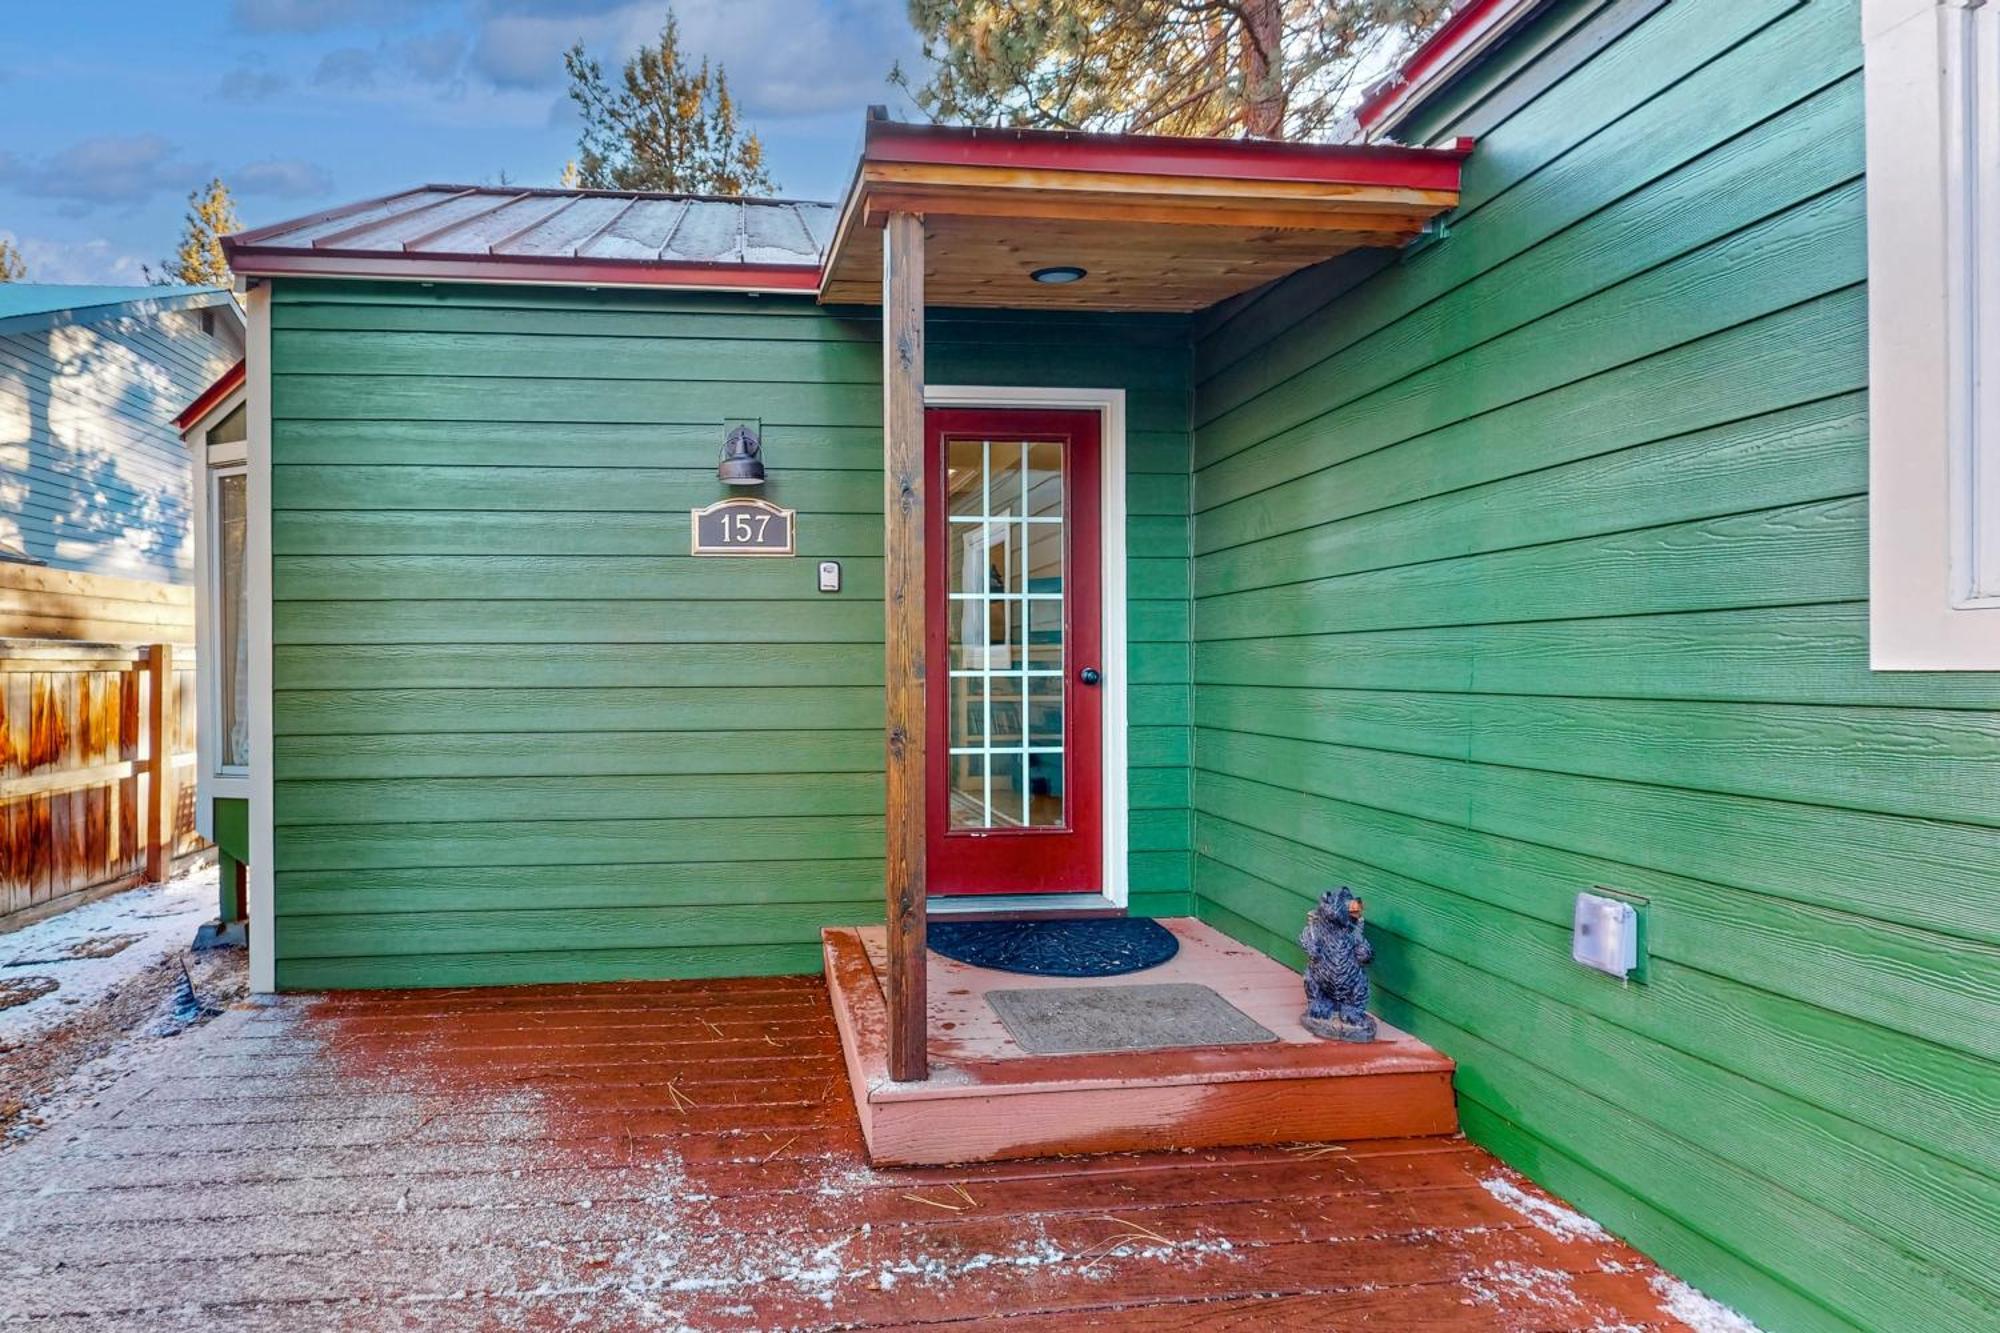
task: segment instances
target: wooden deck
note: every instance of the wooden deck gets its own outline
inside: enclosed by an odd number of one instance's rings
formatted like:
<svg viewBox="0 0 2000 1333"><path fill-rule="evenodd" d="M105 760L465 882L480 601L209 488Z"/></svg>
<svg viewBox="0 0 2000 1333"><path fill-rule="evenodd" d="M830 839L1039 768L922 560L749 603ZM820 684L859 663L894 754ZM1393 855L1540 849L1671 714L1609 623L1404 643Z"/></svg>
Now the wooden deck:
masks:
<svg viewBox="0 0 2000 1333"><path fill-rule="evenodd" d="M38 1329L696 1328L898 1327L957 1322L1027 1331L1103 1327L1672 1328L1643 1258L1554 1209L1483 1153L1452 1138L882 1171L866 1166L825 991L817 978L296 997L233 1011L179 1038L154 1042L98 1104L0 1156L0 1316L28 1316Z"/></svg>
<svg viewBox="0 0 2000 1333"><path fill-rule="evenodd" d="M1181 941L1175 958L1139 974L1090 980L1023 976L974 967L930 953L927 980L929 1080L896 1084L887 1070L886 939L881 927L830 928L823 932L827 977L860 1123L872 1162L882 1165L928 1165L1100 1152L1226 1147L1449 1134L1457 1130L1450 1059L1385 1023L1375 1043L1356 1045L1321 1041L1299 1025L1303 996L1297 974L1196 920L1181 918L1163 922ZM991 990L1174 983L1204 985L1279 1038L1266 1044L1031 1056L1014 1042L986 997Z"/></svg>

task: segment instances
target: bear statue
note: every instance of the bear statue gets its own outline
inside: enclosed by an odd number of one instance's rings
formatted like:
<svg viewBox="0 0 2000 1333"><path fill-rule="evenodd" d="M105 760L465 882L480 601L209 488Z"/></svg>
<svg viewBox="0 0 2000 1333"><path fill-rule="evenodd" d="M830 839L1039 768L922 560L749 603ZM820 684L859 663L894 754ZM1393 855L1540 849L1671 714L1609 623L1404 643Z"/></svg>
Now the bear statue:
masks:
<svg viewBox="0 0 2000 1333"><path fill-rule="evenodd" d="M1377 1022L1366 1010L1370 992L1366 966L1373 960L1373 950L1365 936L1362 899L1344 885L1336 892L1325 892L1309 915L1299 941L1308 958L1304 981L1308 1004L1301 1021L1308 1030L1325 1039L1369 1043L1377 1038Z"/></svg>

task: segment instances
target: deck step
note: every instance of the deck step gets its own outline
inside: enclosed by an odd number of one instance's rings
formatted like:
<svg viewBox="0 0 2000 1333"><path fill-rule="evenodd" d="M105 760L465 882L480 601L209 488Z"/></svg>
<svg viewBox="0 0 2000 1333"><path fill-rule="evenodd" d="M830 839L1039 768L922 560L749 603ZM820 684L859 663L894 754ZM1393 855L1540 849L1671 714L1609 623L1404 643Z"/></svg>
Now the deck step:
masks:
<svg viewBox="0 0 2000 1333"><path fill-rule="evenodd" d="M1357 1045L1320 1041L1298 1026L1302 995L1297 974L1196 920L1163 920L1182 942L1175 959L1138 975L1089 981L1008 975L930 955L928 972L930 1079L899 1085L887 1075L886 940L879 926L823 930L825 970L850 1082L870 1157L877 1165L931 1165L1111 1152L1228 1147L1445 1135L1457 1132L1450 1059L1384 1023L1377 1042ZM1014 1044L984 996L988 990L1019 987L1173 983L1205 984L1280 1038L1279 1042L1136 1052L1030 1055Z"/></svg>

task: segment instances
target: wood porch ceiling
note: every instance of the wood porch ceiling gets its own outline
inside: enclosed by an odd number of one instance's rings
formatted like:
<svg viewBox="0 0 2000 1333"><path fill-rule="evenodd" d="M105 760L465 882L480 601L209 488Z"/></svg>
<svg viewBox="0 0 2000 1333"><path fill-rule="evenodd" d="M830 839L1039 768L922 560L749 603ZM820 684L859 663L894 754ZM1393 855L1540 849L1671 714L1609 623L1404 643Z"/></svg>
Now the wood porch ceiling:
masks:
<svg viewBox="0 0 2000 1333"><path fill-rule="evenodd" d="M892 212L917 213L926 222L926 303L937 306L1191 312L1355 248L1404 245L1457 202L1460 166L1470 150L1469 140L1448 149L1316 145L932 127L873 120L823 271L819 299L828 304L877 304L882 298L882 225ZM1031 280L1035 269L1070 264L1088 271L1081 282L1055 286Z"/></svg>

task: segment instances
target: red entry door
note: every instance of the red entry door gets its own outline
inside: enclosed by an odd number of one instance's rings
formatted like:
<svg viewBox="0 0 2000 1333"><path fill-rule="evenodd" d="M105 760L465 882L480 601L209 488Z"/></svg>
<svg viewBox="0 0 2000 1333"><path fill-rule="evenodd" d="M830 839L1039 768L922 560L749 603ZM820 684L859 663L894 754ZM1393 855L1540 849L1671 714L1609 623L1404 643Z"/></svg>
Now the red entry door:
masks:
<svg viewBox="0 0 2000 1333"><path fill-rule="evenodd" d="M927 412L928 519L926 596L928 709L927 874L931 894L974 894L1102 891L1100 425L1095 412L946 409Z"/></svg>

